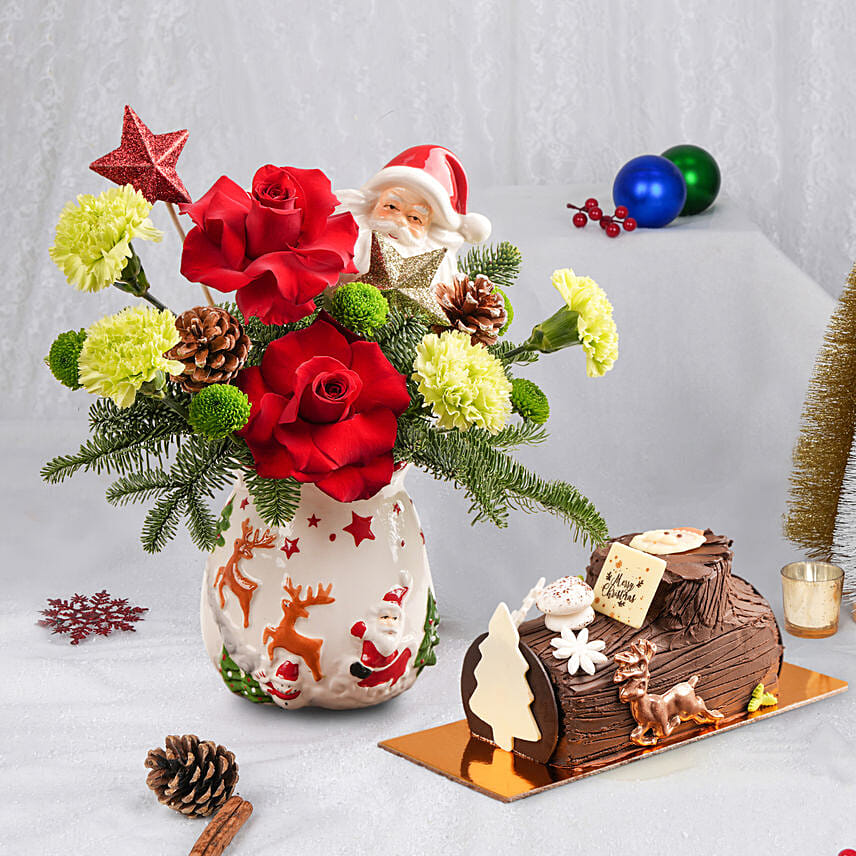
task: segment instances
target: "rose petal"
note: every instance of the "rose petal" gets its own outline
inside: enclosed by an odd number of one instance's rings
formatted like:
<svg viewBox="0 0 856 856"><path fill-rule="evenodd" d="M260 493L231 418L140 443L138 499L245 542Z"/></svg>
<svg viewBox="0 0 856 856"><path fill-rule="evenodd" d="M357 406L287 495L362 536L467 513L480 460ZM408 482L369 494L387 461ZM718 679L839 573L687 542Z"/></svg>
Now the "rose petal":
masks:
<svg viewBox="0 0 856 856"><path fill-rule="evenodd" d="M238 306L245 317L256 317L266 324L285 324L299 320L312 312L315 308L314 301L299 303L283 299L275 276L266 270L239 290L236 296Z"/></svg>
<svg viewBox="0 0 856 856"><path fill-rule="evenodd" d="M266 478L286 478L295 476L293 462L288 450L275 443L262 445L248 443L256 464L256 471L259 476Z"/></svg>
<svg viewBox="0 0 856 856"><path fill-rule="evenodd" d="M305 232L301 237L297 250L304 259L304 264L308 267L326 267L340 264L344 273L357 273L353 260L354 248L360 230L351 214L347 212L330 217L325 228L313 240Z"/></svg>
<svg viewBox="0 0 856 856"><path fill-rule="evenodd" d="M367 413L358 414L342 422L331 424L313 426L313 439L317 447L339 466L354 464L365 465L377 456L391 451L395 442L397 431L397 420L391 411L378 408Z"/></svg>
<svg viewBox="0 0 856 856"><path fill-rule="evenodd" d="M354 409L358 412L368 410L376 406L387 407L399 416L411 404L405 377L391 365L378 345L373 342L356 342L351 346L352 358L349 366L362 377L371 378L371 382L364 384L361 394L354 403Z"/></svg>
<svg viewBox="0 0 856 856"><path fill-rule="evenodd" d="M299 198L297 204L303 213L303 225L301 241L314 242L324 230L329 218L338 204L338 200L332 192L330 179L319 169L302 169L288 167L283 169L299 188Z"/></svg>
<svg viewBox="0 0 856 856"><path fill-rule="evenodd" d="M284 424L280 423L273 428L273 439L289 450L293 461L296 477L303 481L314 481L340 466L339 462L329 457L316 445L315 434L320 427L301 421Z"/></svg>
<svg viewBox="0 0 856 856"><path fill-rule="evenodd" d="M248 285L249 279L242 271L233 269L227 262L220 248L198 227L194 227L187 235L183 246L180 270L183 276L193 282L201 282L222 292L234 291Z"/></svg>
<svg viewBox="0 0 856 856"><path fill-rule="evenodd" d="M343 368L336 371L317 374L310 384L305 387L301 395L299 410L300 418L315 424L332 424L351 416L351 403L359 394L363 384L359 376L348 370ZM334 397L329 392L330 387L335 387L338 391Z"/></svg>
<svg viewBox="0 0 856 856"><path fill-rule="evenodd" d="M318 488L336 500L346 502L371 498L391 481L393 469L393 457L390 452L360 467L352 466L341 468L316 482Z"/></svg>
<svg viewBox="0 0 856 856"><path fill-rule="evenodd" d="M279 210L263 205L254 199L254 204L246 219L246 255L254 259L266 254L286 250L298 241L301 229L302 215L299 210Z"/></svg>
<svg viewBox="0 0 856 856"><path fill-rule="evenodd" d="M298 417L301 396L308 385L312 383L318 373L346 369L342 362L333 357L323 356L314 356L299 364L295 370L288 375L282 374L278 376L283 383L283 390L287 387L289 393L293 394L292 399L284 410L281 419L282 424L295 421ZM271 358L271 364L277 357L276 350Z"/></svg>
<svg viewBox="0 0 856 856"><path fill-rule="evenodd" d="M292 332L270 344L265 353L262 363L261 370L266 382L270 388L282 393L294 391L295 376L300 366L309 360L322 355L337 360L342 366L349 367L351 360L351 347L342 334L332 325L319 318L309 327Z"/></svg>
<svg viewBox="0 0 856 856"><path fill-rule="evenodd" d="M180 213L189 215L196 226L203 226L206 214L213 198L218 195L227 199L232 203L232 207L238 212L247 213L252 205L249 195L243 188L225 175L220 177L202 197L195 202L179 204Z"/></svg>

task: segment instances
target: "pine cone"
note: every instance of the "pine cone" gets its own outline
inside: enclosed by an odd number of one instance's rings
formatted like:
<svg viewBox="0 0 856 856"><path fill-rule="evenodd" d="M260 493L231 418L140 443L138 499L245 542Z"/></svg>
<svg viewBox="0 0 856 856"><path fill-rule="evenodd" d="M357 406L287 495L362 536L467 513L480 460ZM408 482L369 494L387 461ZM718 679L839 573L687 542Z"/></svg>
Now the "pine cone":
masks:
<svg viewBox="0 0 856 856"><path fill-rule="evenodd" d="M199 306L182 313L176 320L176 326L181 336L180 342L164 355L169 359L178 360L186 365L181 375L171 376L171 380L181 385L186 392L195 393L212 383L228 383L245 364L251 345L250 340L237 320L224 309L210 306Z"/></svg>
<svg viewBox="0 0 856 856"><path fill-rule="evenodd" d="M465 273L457 273L451 285L441 284L436 285L436 298L449 320L451 327L470 334L472 343L480 343L486 346L495 344L500 331L507 319L504 299L487 277L480 274L472 281Z"/></svg>
<svg viewBox="0 0 856 856"><path fill-rule="evenodd" d="M211 741L200 741L196 735L166 736L165 748L150 749L144 765L151 770L147 777L147 785L157 795L159 802L188 816L206 817L218 810L232 794L238 779L238 767L232 752Z"/></svg>

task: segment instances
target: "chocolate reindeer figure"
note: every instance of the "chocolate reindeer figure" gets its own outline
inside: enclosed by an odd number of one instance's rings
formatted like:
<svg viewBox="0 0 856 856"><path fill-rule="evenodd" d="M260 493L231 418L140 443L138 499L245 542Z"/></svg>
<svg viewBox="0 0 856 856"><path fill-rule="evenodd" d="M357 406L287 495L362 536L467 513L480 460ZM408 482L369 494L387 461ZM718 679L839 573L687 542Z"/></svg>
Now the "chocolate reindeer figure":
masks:
<svg viewBox="0 0 856 856"><path fill-rule="evenodd" d="M697 695L694 688L700 676L695 674L688 681L679 683L662 695L648 693L649 673L649 664L656 650L655 644L649 640L642 640L631 644L630 648L615 655L614 660L620 665L614 676L614 683L628 682L618 691L621 702L629 703L631 712L638 724L629 737L638 746L654 746L660 738L669 736L681 722L691 720L701 724L712 724L725 715L717 710L708 709L703 699Z"/></svg>

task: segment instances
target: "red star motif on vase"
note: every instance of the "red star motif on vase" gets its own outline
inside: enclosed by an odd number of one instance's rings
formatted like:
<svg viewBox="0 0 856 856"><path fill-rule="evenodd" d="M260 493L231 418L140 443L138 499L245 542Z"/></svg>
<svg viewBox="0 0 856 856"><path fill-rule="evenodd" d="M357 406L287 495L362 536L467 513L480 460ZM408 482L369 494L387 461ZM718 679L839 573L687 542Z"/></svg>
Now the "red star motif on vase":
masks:
<svg viewBox="0 0 856 856"><path fill-rule="evenodd" d="M307 518L309 526L317 528L321 518L319 518L313 513L311 517Z"/></svg>
<svg viewBox="0 0 856 856"><path fill-rule="evenodd" d="M401 505L397 502L393 505L393 509L394 513L399 514L400 514L402 510Z"/></svg>
<svg viewBox="0 0 856 856"><path fill-rule="evenodd" d="M191 198L176 171L177 160L189 136L187 129L161 134L153 134L131 107L126 105L124 116L121 140L119 147L92 162L89 168L119 185L130 184L142 193L151 204L159 200L178 203L190 202Z"/></svg>
<svg viewBox="0 0 856 856"><path fill-rule="evenodd" d="M248 498L245 497L241 502L240 505L240 509L242 510L246 508L248 504Z"/></svg>
<svg viewBox="0 0 856 856"><path fill-rule="evenodd" d="M290 539L288 538L284 538L284 543L280 550L286 553L286 556L289 560L293 554L300 552L298 545L299 538Z"/></svg>
<svg viewBox="0 0 856 856"><path fill-rule="evenodd" d="M375 536L370 528L372 519L371 516L364 517L352 512L352 520L350 524L342 529L353 536L356 548L364 540L375 540Z"/></svg>

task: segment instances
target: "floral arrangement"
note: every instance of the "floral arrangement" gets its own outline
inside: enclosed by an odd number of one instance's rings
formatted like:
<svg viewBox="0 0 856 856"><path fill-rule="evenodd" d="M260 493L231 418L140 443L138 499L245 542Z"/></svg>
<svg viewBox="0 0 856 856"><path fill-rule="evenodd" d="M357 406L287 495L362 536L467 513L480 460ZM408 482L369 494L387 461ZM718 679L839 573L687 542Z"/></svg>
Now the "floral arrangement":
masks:
<svg viewBox="0 0 856 856"><path fill-rule="evenodd" d="M437 267L429 258L408 259L416 273L385 288L355 279L354 248L358 230L351 213L339 213L329 179L321 170L265 165L256 172L249 191L224 175L194 203L175 176L166 193L139 173L92 168L123 183L96 196L82 195L62 209L50 254L72 287L91 294L113 286L144 302L95 321L88 329L61 333L51 346L46 362L60 384L98 396L89 411L90 437L76 453L55 458L43 467L42 477L54 484L79 471L109 472L118 476L106 493L110 504L151 503L142 531L142 546L150 552L161 550L183 520L196 546L211 551L218 537L218 519L208 502L241 475L266 525L283 525L293 517L303 484L312 483L339 502L367 499L390 482L395 468L409 462L466 490L474 519L505 526L510 509L545 510L566 520L575 538L599 544L608 533L594 505L570 484L532 474L510 454L515 447L544 442L550 403L541 388L513 371L549 353L579 344L589 377L603 376L617 358L617 334L608 297L591 279L560 269L552 276L563 305L518 345L504 338L514 312L507 294L519 276L521 253L509 243L469 250L452 282L426 287ZM162 238L149 216L155 201L162 200L183 236L173 201L194 225L184 238L180 269L186 279L234 298L234 302L196 306L176 315L154 297L133 243Z"/></svg>

